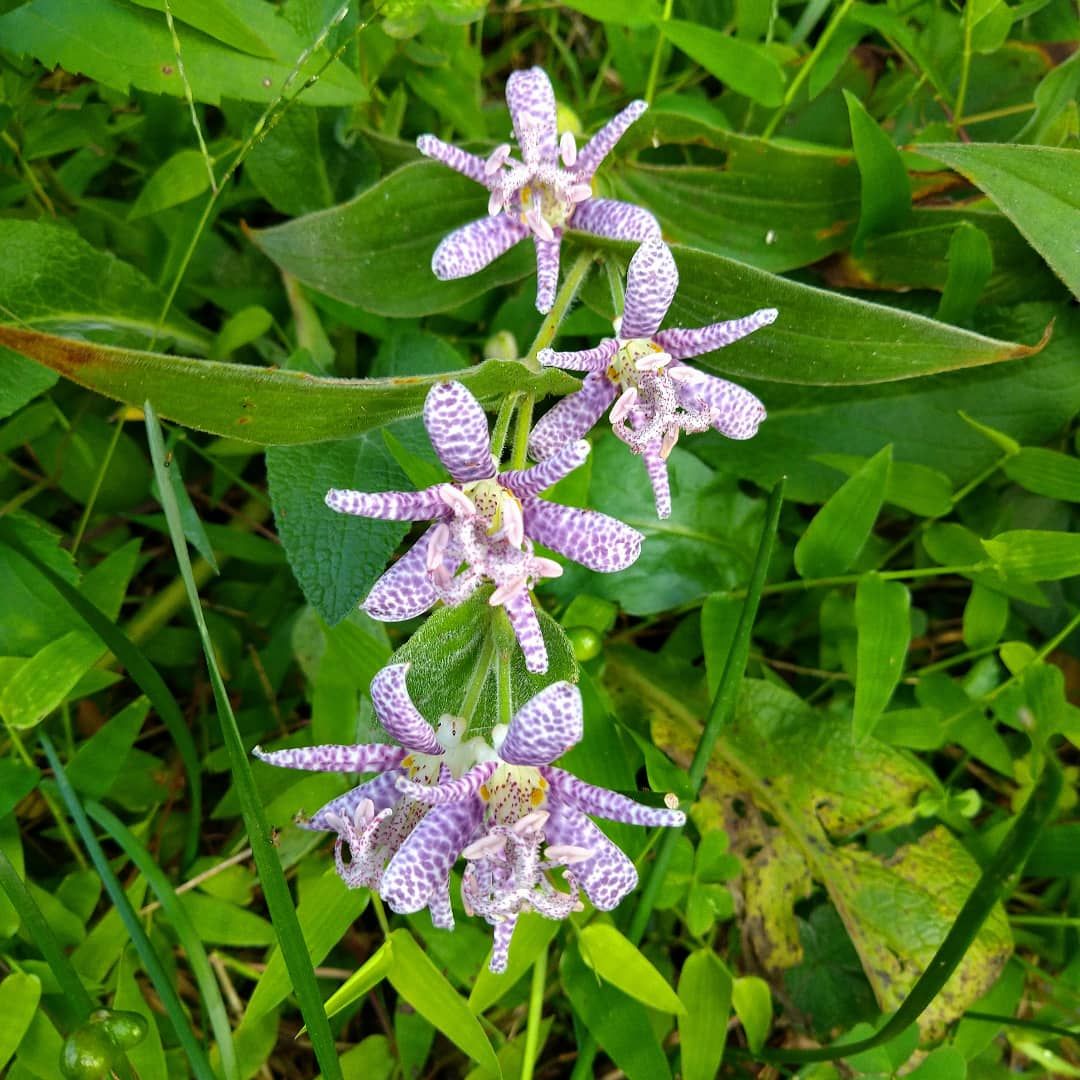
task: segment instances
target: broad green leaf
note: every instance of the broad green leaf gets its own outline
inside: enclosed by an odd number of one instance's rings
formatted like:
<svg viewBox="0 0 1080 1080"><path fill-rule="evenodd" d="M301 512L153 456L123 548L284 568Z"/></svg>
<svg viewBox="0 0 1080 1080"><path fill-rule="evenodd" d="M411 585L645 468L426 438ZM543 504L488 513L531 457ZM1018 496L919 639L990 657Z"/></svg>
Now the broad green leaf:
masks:
<svg viewBox="0 0 1080 1080"><path fill-rule="evenodd" d="M933 1050L914 1070L906 1075L913 1080L966 1080L968 1073L967 1062L963 1054L956 1047L946 1046Z"/></svg>
<svg viewBox="0 0 1080 1080"><path fill-rule="evenodd" d="M1080 535L1074 533L1030 530L1016 530L1002 533L982 543L989 556L1004 573L1029 581L1051 581L1080 575Z"/></svg>
<svg viewBox="0 0 1080 1080"><path fill-rule="evenodd" d="M125 1052L133 1067L137 1069L140 1080L168 1080L168 1072L165 1055L154 1011L148 1006L135 977L136 962L131 949L126 949L120 962L116 979L116 990L112 1003L112 1009L135 1012L142 1016L148 1026L147 1036L140 1043Z"/></svg>
<svg viewBox="0 0 1080 1080"><path fill-rule="evenodd" d="M691 328L747 313L757 307L778 307L778 321L717 353L708 354L694 363L731 377L819 386L889 382L1030 356L1040 351L1044 342L1031 347L993 339L917 315L806 286L706 252L676 246L671 248L680 272L679 289L664 324ZM611 315L610 290L587 287L583 298L604 314ZM628 245L596 240L597 245L616 250L622 260L634 250Z"/></svg>
<svg viewBox="0 0 1080 1080"><path fill-rule="evenodd" d="M657 969L626 937L610 924L592 923L580 932L580 945L581 955L586 964L598 975L626 994L650 1008L681 1015L686 1011L682 1001Z"/></svg>
<svg viewBox="0 0 1080 1080"><path fill-rule="evenodd" d="M1012 9L1002 0L992 0L988 3L976 3L965 8L965 17L971 12L971 46L974 51L985 54L995 53L1004 44L1012 24L1013 18Z"/></svg>
<svg viewBox="0 0 1080 1080"><path fill-rule="evenodd" d="M920 144L919 152L947 163L989 195L1076 295L1080 298L1080 253L1075 242L1075 230L1062 225L1075 220L1080 207L1080 150L1073 149L973 143L969 144Z"/></svg>
<svg viewBox="0 0 1080 1080"><path fill-rule="evenodd" d="M661 32L681 50L733 90L766 107L775 108L783 102L785 80L783 70L771 54L759 46L728 35L708 26L676 19L663 21L660 25Z"/></svg>
<svg viewBox="0 0 1080 1080"><path fill-rule="evenodd" d="M860 578L856 591L855 616L858 639L853 725L853 737L858 741L870 735L892 696L902 674L910 636L910 594L908 588L900 582L885 581L878 573L869 573Z"/></svg>
<svg viewBox="0 0 1080 1080"><path fill-rule="evenodd" d="M394 941L388 939L326 1000L325 1007L327 1016L332 1017L365 995L388 975L394 959Z"/></svg>
<svg viewBox="0 0 1080 1080"><path fill-rule="evenodd" d="M671 1074L665 1054L650 1023L648 1011L640 1004L601 980L586 965L576 942L572 938L563 952L560 963L561 981L575 1015L617 1066L631 1080L670 1080Z"/></svg>
<svg viewBox="0 0 1080 1080"><path fill-rule="evenodd" d="M686 1011L678 1019L682 1080L714 1080L721 1064L727 1036L727 1018L731 1007L732 977L711 950L699 949L688 956L683 964L678 985L679 994Z"/></svg>
<svg viewBox="0 0 1080 1080"><path fill-rule="evenodd" d="M5 418L20 409L28 402L54 385L56 378L55 374L23 358L5 350L0 365L0 418Z"/></svg>
<svg viewBox="0 0 1080 1080"><path fill-rule="evenodd" d="M179 896L180 904L197 933L200 940L209 945L220 945L242 947L266 947L276 943L274 927L265 919L255 913L221 899L195 891L190 891Z"/></svg>
<svg viewBox="0 0 1080 1080"><path fill-rule="evenodd" d="M421 714L434 724L444 714L461 715L465 697L476 695L469 733L489 733L498 721L496 674L497 652L503 652L511 670L511 695L515 710L550 684L562 680L577 682L577 666L569 643L561 627L541 608L537 611L550 662L546 674L531 674L525 669L523 657L502 610L487 603L488 591L484 590L456 607L441 607L431 613L407 642L393 654L393 663L411 662L408 680L410 694Z"/></svg>
<svg viewBox="0 0 1080 1080"><path fill-rule="evenodd" d="M111 348L0 325L0 344L12 348L100 393L139 407L148 396L158 403L163 416L186 426L252 443L284 445L345 439L402 418L420 415L428 389L443 379L437 376L345 380L317 377L302 373ZM567 392L577 385L567 374L550 369L535 374L519 362L491 360L453 375L485 402L511 391L531 389L538 394Z"/></svg>
<svg viewBox="0 0 1080 1080"><path fill-rule="evenodd" d="M383 1035L371 1035L341 1054L340 1061L345 1080L390 1080L397 1066L397 1062L387 1037ZM318 1080L322 1080L321 1073Z"/></svg>
<svg viewBox="0 0 1080 1080"><path fill-rule="evenodd" d="M400 490L412 487L392 459L378 432L330 443L268 448L266 456L268 478L277 529L294 573L309 602L331 626L341 621L365 597L409 528L408 523L359 518L334 512L323 501L329 488L353 488L368 491Z"/></svg>
<svg viewBox="0 0 1080 1080"><path fill-rule="evenodd" d="M475 980L469 998L469 1008L477 1015L484 1013L514 987L517 983L531 968L536 959L558 933L561 923L527 911L520 916L515 927L512 946L506 970L498 974L492 973L485 962Z"/></svg>
<svg viewBox="0 0 1080 1080"><path fill-rule="evenodd" d="M392 958L387 977L398 993L419 1013L477 1063L499 1074L498 1062L487 1036L476 1017L438 969L416 943L408 930L400 929L391 933L389 941L392 945Z"/></svg>
<svg viewBox="0 0 1080 1080"><path fill-rule="evenodd" d="M1007 623L1009 611L1009 600L1007 596L979 582L974 582L963 613L963 641L972 650L987 648L997 643L1001 638Z"/></svg>
<svg viewBox="0 0 1080 1080"><path fill-rule="evenodd" d="M1029 491L1051 498L1080 503L1080 459L1054 450L1034 447L1024 447L1005 462L1004 471L1009 478Z"/></svg>
<svg viewBox="0 0 1080 1080"><path fill-rule="evenodd" d="M1059 116L1071 107L1075 109L1077 97L1080 93L1080 54L1076 53L1048 71L1034 92L1035 111L1029 121L1017 135L1015 141L1029 141L1037 143L1045 143Z"/></svg>
<svg viewBox="0 0 1080 1080"><path fill-rule="evenodd" d="M1007 455L1011 456L1019 453L1021 448L1019 442L1006 433L988 424L984 423L962 410L957 413L967 425L987 439Z"/></svg>
<svg viewBox="0 0 1080 1080"><path fill-rule="evenodd" d="M177 67L174 46L163 15L115 0L98 0L93 4L70 5L66 0L32 0L0 18L0 36L10 52L34 56L48 67L60 66L73 74L82 74L124 92L131 86L154 93L181 97L186 92ZM274 101L306 46L272 10L254 0L243 0L244 21L257 18L255 26L273 52L274 60L248 55L198 32L180 32L185 70L195 99L217 105L224 98L267 102ZM357 77L338 61L321 74L320 80L304 92L301 101L309 105L349 105L366 99L366 92ZM321 52L307 61L294 85L298 89L327 59Z"/></svg>
<svg viewBox="0 0 1080 1080"><path fill-rule="evenodd" d="M27 1031L35 1014L41 994L41 982L36 976L14 971L0 982L0 1068L4 1067L14 1054Z"/></svg>
<svg viewBox="0 0 1080 1080"><path fill-rule="evenodd" d="M908 509L917 514L930 517L939 517L948 513L952 505L952 487L947 476L940 472L924 466L893 460L885 495L885 502ZM816 460L839 470L851 477L864 463L864 459L853 455L823 454L816 456Z"/></svg>
<svg viewBox="0 0 1080 1080"><path fill-rule="evenodd" d="M142 727L149 709L149 700L140 696L119 712L80 746L68 766L68 776L74 787L89 798L100 799L105 796L122 772L128 755Z"/></svg>
<svg viewBox="0 0 1080 1080"><path fill-rule="evenodd" d="M40 778L39 770L11 757L0 759L0 819L6 817L24 797L36 788Z"/></svg>
<svg viewBox="0 0 1080 1080"><path fill-rule="evenodd" d="M531 244L521 243L483 272L455 281L442 282L435 278L430 267L431 255L444 236L470 221L486 216L487 197L483 187L435 162L415 162L400 169L349 202L250 235L259 248L275 263L307 286L336 299L374 313L399 317L426 315L452 309L498 285L506 284L533 273L535 258Z"/></svg>
<svg viewBox="0 0 1080 1080"><path fill-rule="evenodd" d="M234 0L223 3L219 0L170 0L169 7L177 23L185 23L222 42L254 56L272 59L274 54L267 44L251 26L252 7L249 2L238 3ZM131 0L139 6L162 13L162 19L166 10L166 0ZM185 35L182 27L178 27L182 48Z"/></svg>
<svg viewBox="0 0 1080 1080"><path fill-rule="evenodd" d="M660 4L655 0L567 0L564 6L580 12L599 22L638 28L646 27L659 18L661 13Z"/></svg>
<svg viewBox="0 0 1080 1080"><path fill-rule="evenodd" d="M893 447L887 445L866 462L818 511L795 547L794 558L796 569L803 578L826 577L844 573L854 562L869 536L882 506L889 481Z"/></svg>
<svg viewBox="0 0 1080 1080"><path fill-rule="evenodd" d="M19 1046L16 1060L17 1066L27 1070L29 1075L37 1080L55 1075L64 1041L46 1012L39 1008L35 1013ZM13 1068L7 1075L14 1080L21 1075L26 1080L27 1073L19 1073ZM151 1073L145 1080L156 1080Z"/></svg>
<svg viewBox="0 0 1080 1080"><path fill-rule="evenodd" d="M968 222L961 222L952 234L946 259L948 273L935 317L944 322L965 323L969 320L993 272L993 254L989 239L983 231Z"/></svg>
<svg viewBox="0 0 1080 1080"><path fill-rule="evenodd" d="M861 179L861 207L858 228L852 244L857 254L861 251L868 237L900 228L906 223L911 211L911 189L905 167L894 144L853 94L845 90L844 94L848 109L852 139Z"/></svg>
<svg viewBox="0 0 1080 1080"><path fill-rule="evenodd" d="M134 220L186 202L204 193L209 188L210 178L202 153L197 150L182 150L167 159L149 178L130 209L127 219Z"/></svg>
<svg viewBox="0 0 1080 1080"><path fill-rule="evenodd" d="M731 1004L744 1029L751 1051L756 1052L763 1046L772 1022L772 1005L771 994L768 984L758 976L742 976L734 980L731 990Z"/></svg>
<svg viewBox="0 0 1080 1080"><path fill-rule="evenodd" d="M59 706L76 685L103 653L103 647L97 637L83 631L71 631L46 646L20 666L0 689L0 714L8 724L17 729L32 728Z"/></svg>

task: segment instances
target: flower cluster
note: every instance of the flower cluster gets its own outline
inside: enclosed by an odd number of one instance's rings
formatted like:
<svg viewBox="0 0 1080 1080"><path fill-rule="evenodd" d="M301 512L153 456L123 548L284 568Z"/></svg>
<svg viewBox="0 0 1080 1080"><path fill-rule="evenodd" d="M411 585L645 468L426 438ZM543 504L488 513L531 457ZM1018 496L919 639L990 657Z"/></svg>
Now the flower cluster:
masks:
<svg viewBox="0 0 1080 1080"><path fill-rule="evenodd" d="M713 429L734 440L752 437L766 414L750 391L690 367L685 360L727 345L775 321L775 308L696 329L660 328L677 291L678 271L655 218L643 208L593 195L593 176L602 161L647 106L639 101L625 108L579 150L571 132L558 133L554 92L542 69L513 73L506 90L520 161L504 143L483 159L426 134L417 141L420 151L471 178L489 190L489 215L446 236L434 253L432 269L443 280L474 274L529 235L537 255L537 309L551 310L558 285L560 245L566 228L640 244L628 266L624 310L614 323L614 336L582 352L539 351L539 363L587 373L579 390L560 401L529 432L528 449L536 465L499 470L484 409L461 382L443 382L431 388L423 408L427 434L450 479L421 491L371 492L331 489L325 503L333 510L362 517L431 523L412 547L378 579L361 606L372 618L387 621L411 620L440 602L455 607L484 588L488 604L505 612L530 674L544 676L549 654L531 593L536 584L563 572L546 550L599 572L618 572L636 561L644 538L634 528L599 512L560 505L540 496L586 461L591 447L584 437L607 410L614 434L644 461L660 518L672 512L667 460L680 435ZM299 824L335 833L335 867L347 886L374 888L396 913L429 910L434 925L452 929L451 871L462 858L461 905L495 927L491 970L505 970L514 924L525 910L560 920L582 907L582 894L598 909L613 909L638 882L634 865L590 817L650 827L683 825L686 816L672 805L657 809L582 781L553 763L583 737L582 695L565 680L546 685L487 737L470 732L470 716L423 717L409 694L406 664L393 664L378 672L369 689L376 716L391 742L254 751L271 765L372 776Z"/></svg>

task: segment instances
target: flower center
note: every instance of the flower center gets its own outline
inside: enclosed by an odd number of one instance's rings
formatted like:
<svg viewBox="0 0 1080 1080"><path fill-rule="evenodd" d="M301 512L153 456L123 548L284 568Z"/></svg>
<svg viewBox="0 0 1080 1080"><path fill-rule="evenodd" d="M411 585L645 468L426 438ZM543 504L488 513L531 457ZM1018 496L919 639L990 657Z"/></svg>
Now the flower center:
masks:
<svg viewBox="0 0 1080 1080"><path fill-rule="evenodd" d="M462 490L472 503L478 516L486 523L488 536L494 536L501 531L505 531L512 543L516 534L516 522L521 520L522 508L520 500L508 489L499 484L496 479L486 479L462 486ZM521 547L520 539L513 546Z"/></svg>
<svg viewBox="0 0 1080 1080"><path fill-rule="evenodd" d="M618 384L623 390L640 387L641 375L661 371L672 358L657 344L649 338L619 339L620 345L607 370L608 380Z"/></svg>
<svg viewBox="0 0 1080 1080"><path fill-rule="evenodd" d="M487 804L487 821L492 824L512 826L527 815L543 808L546 803L548 784L535 767L500 763L492 777L480 790L480 796Z"/></svg>

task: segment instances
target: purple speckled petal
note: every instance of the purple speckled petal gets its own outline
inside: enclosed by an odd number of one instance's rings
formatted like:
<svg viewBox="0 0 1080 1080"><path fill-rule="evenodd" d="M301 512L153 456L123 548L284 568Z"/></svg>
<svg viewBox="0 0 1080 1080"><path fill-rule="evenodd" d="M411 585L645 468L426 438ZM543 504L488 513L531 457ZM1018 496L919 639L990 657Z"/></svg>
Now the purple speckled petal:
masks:
<svg viewBox="0 0 1080 1080"><path fill-rule="evenodd" d="M451 145L431 134L424 134L417 138L416 146L422 154L451 168L489 189L493 188L497 173L490 176L485 172L485 163L482 158Z"/></svg>
<svg viewBox="0 0 1080 1080"><path fill-rule="evenodd" d="M433 785L416 783L405 778L398 781L398 790L409 797L431 805L459 802L477 798L481 788L492 775L498 766L498 761L490 760L475 765L459 778Z"/></svg>
<svg viewBox="0 0 1080 1080"><path fill-rule="evenodd" d="M594 135L579 153L573 169L581 182L588 182L592 177L603 160L611 151L630 125L640 118L648 108L648 104L642 99L633 102L619 113Z"/></svg>
<svg viewBox="0 0 1080 1080"><path fill-rule="evenodd" d="M725 347L774 322L778 315L777 309L768 308L758 310L748 316L737 319L719 322L695 329L674 328L665 330L655 335L656 342L675 359L684 359L696 356Z"/></svg>
<svg viewBox="0 0 1080 1080"><path fill-rule="evenodd" d="M429 898L428 905L433 926L440 929L453 930L455 925L454 917L451 903L448 878L445 888L434 890Z"/></svg>
<svg viewBox="0 0 1080 1080"><path fill-rule="evenodd" d="M594 510L573 508L531 497L523 502L526 535L560 554L593 570L607 573L623 570L634 562L640 553L643 535L620 521Z"/></svg>
<svg viewBox="0 0 1080 1080"><path fill-rule="evenodd" d="M542 674L548 670L548 655L537 615L530 594L524 590L509 599L502 605L508 617L524 656L526 669L533 674Z"/></svg>
<svg viewBox="0 0 1080 1080"><path fill-rule="evenodd" d="M593 372L584 379L581 390L562 399L541 418L534 427L530 436L529 451L534 459L543 460L555 454L570 442L580 439L590 430L615 398L617 388L603 373Z"/></svg>
<svg viewBox="0 0 1080 1080"><path fill-rule="evenodd" d="M490 478L495 475L495 464L492 458L487 418L481 405L463 384L455 381L436 384L429 392L425 401L423 416L428 435L439 457L456 483L466 483Z"/></svg>
<svg viewBox="0 0 1080 1080"><path fill-rule="evenodd" d="M473 838L483 816L483 804L477 799L433 808L414 829L391 860L382 877L379 892L394 912L405 914L420 910L447 889L449 872L461 851Z"/></svg>
<svg viewBox="0 0 1080 1080"><path fill-rule="evenodd" d="M520 498L536 495L550 487L568 475L585 462L590 452L590 444L580 439L564 446L539 464L524 470L509 470L499 475L499 482Z"/></svg>
<svg viewBox="0 0 1080 1080"><path fill-rule="evenodd" d="M325 496L326 505L337 512L364 517L400 521L419 521L435 519L447 514L447 507L439 495L437 486L415 492L364 492L347 489L330 489Z"/></svg>
<svg viewBox="0 0 1080 1080"><path fill-rule="evenodd" d="M580 371L601 372L606 369L612 357L618 350L618 343L613 337L602 341L592 349L562 352L549 349L542 349L537 358L542 366Z"/></svg>
<svg viewBox="0 0 1080 1080"><path fill-rule="evenodd" d="M551 685L529 700L512 719L498 755L505 761L517 765L548 765L580 741L583 734L583 709L580 691L564 680Z"/></svg>
<svg viewBox="0 0 1080 1080"><path fill-rule="evenodd" d="M656 333L675 295L679 279L677 267L669 248L660 239L651 239L643 242L630 261L627 274L627 284L623 319L619 333L623 339L650 338Z"/></svg>
<svg viewBox="0 0 1080 1080"><path fill-rule="evenodd" d="M666 519L670 517L672 504L667 462L660 452L660 443L653 443L646 447L642 453L642 457L653 491L658 519Z"/></svg>
<svg viewBox="0 0 1080 1080"><path fill-rule="evenodd" d="M489 965L489 970L497 974L505 971L508 964L510 946L513 934L518 918L517 913L509 916L502 921L494 923L492 953Z"/></svg>
<svg viewBox="0 0 1080 1080"><path fill-rule="evenodd" d="M537 284L536 309L544 315L551 310L557 291L560 261L561 230L555 230L553 239L549 241L537 236L533 237L537 263Z"/></svg>
<svg viewBox="0 0 1080 1080"><path fill-rule="evenodd" d="M528 228L508 214L504 213L474 221L449 234L440 243L432 256L432 271L441 280L451 280L469 276L483 269L528 234Z"/></svg>
<svg viewBox="0 0 1080 1080"><path fill-rule="evenodd" d="M569 227L575 230L607 238L642 242L651 238L659 239L661 231L659 223L650 212L633 204L606 198L591 198L578 204L568 222Z"/></svg>
<svg viewBox="0 0 1080 1080"><path fill-rule="evenodd" d="M582 813L570 805L553 800L548 803L551 815L545 827L546 838L549 845L571 845L584 848L593 852L591 857L573 866L573 876L596 908L600 910L612 910L637 884L638 876L632 861Z"/></svg>
<svg viewBox="0 0 1080 1080"><path fill-rule="evenodd" d="M424 754L441 755L444 751L435 736L434 730L416 708L411 699L406 682L406 677L410 664L404 663L386 666L375 675L370 687L370 694L376 716L389 735L408 750Z"/></svg>
<svg viewBox="0 0 1080 1080"><path fill-rule="evenodd" d="M529 131L538 143L541 159L553 162L558 152L556 106L554 92L547 74L538 66L525 70L517 70L510 75L506 85L506 99L518 143L523 146L530 140Z"/></svg>
<svg viewBox="0 0 1080 1080"><path fill-rule="evenodd" d="M737 440L747 440L755 435L761 422L766 418L766 410L761 401L751 392L736 384L720 378L699 372L696 380L679 383L678 394L681 402L688 408L698 407L703 400L712 410L714 428L729 438Z"/></svg>
<svg viewBox="0 0 1080 1080"><path fill-rule="evenodd" d="M412 618L424 613L433 606L438 598L426 567L427 550L431 532L437 526L433 526L421 538L378 579L362 605L362 609L379 621L400 621Z"/></svg>
<svg viewBox="0 0 1080 1080"><path fill-rule="evenodd" d="M393 769L383 773L328 802L307 820L297 820L300 827L312 830L335 831L336 827L328 820L333 817L352 820L357 807L364 799L371 799L376 812L396 806L401 800L401 795L396 786L397 779L404 774L401 769Z"/></svg>
<svg viewBox="0 0 1080 1080"><path fill-rule="evenodd" d="M646 806L614 791L586 783L562 769L545 766L539 770L550 783L553 797L557 795L560 801L565 801L584 813L609 820L647 827L680 827L686 824L686 816L682 811Z"/></svg>
<svg viewBox="0 0 1080 1080"><path fill-rule="evenodd" d="M384 744L323 744L315 746L287 749L269 752L256 747L251 751L255 757L270 765L311 771L357 773L382 771L395 768L406 754L400 747Z"/></svg>

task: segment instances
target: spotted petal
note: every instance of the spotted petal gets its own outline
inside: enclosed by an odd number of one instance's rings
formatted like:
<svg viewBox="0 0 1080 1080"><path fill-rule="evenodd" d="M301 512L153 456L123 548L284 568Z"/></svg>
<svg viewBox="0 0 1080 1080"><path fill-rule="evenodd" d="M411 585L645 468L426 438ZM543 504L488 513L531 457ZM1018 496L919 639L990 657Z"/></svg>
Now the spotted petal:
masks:
<svg viewBox="0 0 1080 1080"><path fill-rule="evenodd" d="M592 349L576 351L556 351L549 348L541 350L537 357L543 367L556 367L568 370L598 372L606 369L612 357L618 350L618 343L613 337L602 341Z"/></svg>
<svg viewBox="0 0 1080 1080"><path fill-rule="evenodd" d="M326 506L341 513L364 517L400 521L422 521L437 518L447 513L447 507L439 495L437 486L415 492L364 492L347 489L330 489L325 496Z"/></svg>
<svg viewBox="0 0 1080 1080"><path fill-rule="evenodd" d="M498 762L490 760L475 765L459 778L433 785L419 784L407 779L399 780L397 786L399 791L411 798L432 805L466 801L477 797L481 788L492 775L498 766Z"/></svg>
<svg viewBox="0 0 1080 1080"><path fill-rule="evenodd" d="M635 561L640 553L643 535L620 521L594 510L573 508L531 497L523 502L526 534L532 539L590 569L602 572L613 572L625 569Z"/></svg>
<svg viewBox="0 0 1080 1080"><path fill-rule="evenodd" d="M647 827L680 827L685 825L686 817L682 811L644 805L614 791L587 783L561 769L546 767L540 769L551 785L552 792L584 813L609 820Z"/></svg>
<svg viewBox="0 0 1080 1080"><path fill-rule="evenodd" d="M447 143L431 134L423 134L417 140L417 147L422 154L447 166L490 189L494 184L495 176L486 174L484 159Z"/></svg>
<svg viewBox="0 0 1080 1080"><path fill-rule="evenodd" d="M523 590L505 601L503 605L524 656L526 669L533 674L542 674L548 670L548 655L537 615L528 591ZM526 532L528 527L526 518Z"/></svg>
<svg viewBox="0 0 1080 1080"><path fill-rule="evenodd" d="M536 308L541 314L549 313L554 302L558 283L560 260L561 230L557 230L550 241L537 236L533 236L537 263L537 285Z"/></svg>
<svg viewBox="0 0 1080 1080"><path fill-rule="evenodd" d="M529 142L537 144L540 160L553 161L558 151L556 106L554 92L547 74L540 68L535 66L531 69L514 71L506 83L506 98L516 136L524 155Z"/></svg>
<svg viewBox="0 0 1080 1080"><path fill-rule="evenodd" d="M580 181L588 182L604 159L611 151L631 124L641 117L648 108L648 104L642 99L633 102L619 113L594 135L579 153L573 169Z"/></svg>
<svg viewBox="0 0 1080 1080"><path fill-rule="evenodd" d="M425 401L423 416L428 435L440 459L457 483L466 483L489 478L495 475L495 464L492 458L487 418L479 402L463 384L456 382L444 382L432 387Z"/></svg>
<svg viewBox="0 0 1080 1080"><path fill-rule="evenodd" d="M528 228L508 214L503 213L472 222L451 233L440 242L432 257L432 271L441 280L452 280L469 276L483 269L528 234Z"/></svg>
<svg viewBox="0 0 1080 1080"><path fill-rule="evenodd" d="M381 621L400 621L416 617L430 609L438 599L426 566L427 551L433 527L378 579L361 607L374 618Z"/></svg>
<svg viewBox="0 0 1080 1080"><path fill-rule="evenodd" d="M580 741L583 734L583 711L580 691L564 680L551 685L529 700L513 717L498 755L508 763L518 765L548 765Z"/></svg>
<svg viewBox="0 0 1080 1080"><path fill-rule="evenodd" d="M386 744L323 744L314 746L286 749L268 752L256 746L251 753L266 764L310 771L356 773L383 771L396 767L406 754L400 747Z"/></svg>
<svg viewBox="0 0 1080 1080"><path fill-rule="evenodd" d="M642 457L653 491L658 519L666 519L670 517L672 504L667 462L660 452L660 443L653 443L646 447L642 453Z"/></svg>
<svg viewBox="0 0 1080 1080"><path fill-rule="evenodd" d="M695 329L674 328L665 330L655 335L655 340L675 359L685 359L722 348L735 342L774 322L779 314L776 308L759 309L747 317L719 322Z"/></svg>
<svg viewBox="0 0 1080 1080"><path fill-rule="evenodd" d="M680 383L678 392L681 401L690 409L703 400L712 410L712 426L730 439L745 440L753 437L766 416L765 407L755 395L737 384L703 373L698 373L697 379Z"/></svg>
<svg viewBox="0 0 1080 1080"><path fill-rule="evenodd" d="M553 800L549 804L551 815L545 827L545 832L548 843L555 846L570 845L592 851L591 857L574 865L572 869L574 880L584 891L593 905L600 910L612 910L637 884L638 876L633 863L598 827L573 806Z"/></svg>
<svg viewBox="0 0 1080 1080"><path fill-rule="evenodd" d="M638 206L617 200L602 198L591 198L578 204L568 222L571 229L607 238L640 242L661 236L660 226L653 214Z"/></svg>
<svg viewBox="0 0 1080 1080"><path fill-rule="evenodd" d="M617 389L606 376L598 371L588 375L583 381L581 390L562 399L537 422L530 436L529 450L534 459L543 460L555 454L570 442L581 439L595 424L614 399Z"/></svg>
<svg viewBox="0 0 1080 1080"><path fill-rule="evenodd" d="M669 248L660 239L651 239L643 242L630 261L627 274L627 284L623 319L619 333L623 339L650 338L656 333L671 303L678 285L678 270Z"/></svg>
<svg viewBox="0 0 1080 1080"><path fill-rule="evenodd" d="M571 473L586 461L590 452L590 444L584 440L579 439L564 446L541 463L524 470L510 470L499 475L499 482L520 498L536 495L550 487Z"/></svg>
<svg viewBox="0 0 1080 1080"><path fill-rule="evenodd" d="M376 812L396 806L401 800L401 795L396 786L397 779L405 773L399 769L391 769L356 787L328 802L307 820L298 820L299 826L311 830L334 831L336 827L332 822L334 818L353 820L357 806L365 799L371 799Z"/></svg>
<svg viewBox="0 0 1080 1080"><path fill-rule="evenodd" d="M380 892L383 898L396 913L406 914L418 911L436 899L436 910L440 910L441 898L448 888L449 872L464 847L469 843L480 824L484 806L478 799L438 806L430 811L411 833L391 860L384 873L380 885Z"/></svg>
<svg viewBox="0 0 1080 1080"><path fill-rule="evenodd" d="M431 726L423 717L412 702L406 682L406 677L410 664L402 663L384 667L375 676L370 687L370 694L376 715L385 730L402 746L411 751L425 754L440 755L444 752Z"/></svg>

